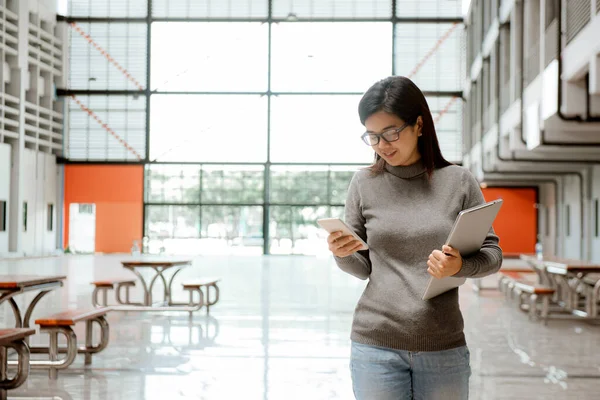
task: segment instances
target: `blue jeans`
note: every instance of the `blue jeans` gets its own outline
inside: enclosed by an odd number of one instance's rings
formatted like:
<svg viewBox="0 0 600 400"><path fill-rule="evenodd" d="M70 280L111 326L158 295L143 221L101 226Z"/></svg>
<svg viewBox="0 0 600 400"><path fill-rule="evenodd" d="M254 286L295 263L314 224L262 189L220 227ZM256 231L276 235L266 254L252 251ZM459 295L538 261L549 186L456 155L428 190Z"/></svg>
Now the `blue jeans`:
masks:
<svg viewBox="0 0 600 400"><path fill-rule="evenodd" d="M471 374L470 363L470 353L466 346L443 351L425 352L412 352L378 347L352 342L350 366L354 393L357 400L403 400L407 399L422 400L468 400L469 380Z"/></svg>

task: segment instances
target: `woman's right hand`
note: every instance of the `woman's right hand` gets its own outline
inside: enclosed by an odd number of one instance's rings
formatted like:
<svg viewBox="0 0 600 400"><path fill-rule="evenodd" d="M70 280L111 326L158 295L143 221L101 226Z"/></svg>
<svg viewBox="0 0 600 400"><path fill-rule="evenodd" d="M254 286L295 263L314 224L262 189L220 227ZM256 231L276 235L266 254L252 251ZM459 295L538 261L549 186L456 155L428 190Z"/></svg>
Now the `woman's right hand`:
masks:
<svg viewBox="0 0 600 400"><path fill-rule="evenodd" d="M361 248L362 244L351 235L343 236L343 233L341 231L337 231L330 234L327 239L329 246L329 250L337 257L346 257L353 254Z"/></svg>

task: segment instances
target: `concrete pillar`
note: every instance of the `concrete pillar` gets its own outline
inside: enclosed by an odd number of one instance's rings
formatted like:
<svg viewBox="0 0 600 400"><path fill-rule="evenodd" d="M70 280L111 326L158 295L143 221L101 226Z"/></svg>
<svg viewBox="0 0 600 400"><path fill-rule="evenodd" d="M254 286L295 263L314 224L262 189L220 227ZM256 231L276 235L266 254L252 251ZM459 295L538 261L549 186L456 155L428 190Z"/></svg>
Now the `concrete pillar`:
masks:
<svg viewBox="0 0 600 400"><path fill-rule="evenodd" d="M516 1L513 11L510 17L511 30L510 35L510 71L511 75L510 94L510 101L511 103L515 101L520 97L521 75L523 72L521 69L521 51L523 44L524 46L523 39L524 37L522 29L521 7L523 7L523 1Z"/></svg>
<svg viewBox="0 0 600 400"><path fill-rule="evenodd" d="M18 60L19 98L19 138L12 147L11 153L11 183L10 212L9 251L14 252L22 252L22 239L21 234L23 226L23 188L25 183L22 175L23 165L23 161L25 130L25 89L27 85L28 73L28 64L27 59L28 55L29 5L27 1L20 1L18 15Z"/></svg>

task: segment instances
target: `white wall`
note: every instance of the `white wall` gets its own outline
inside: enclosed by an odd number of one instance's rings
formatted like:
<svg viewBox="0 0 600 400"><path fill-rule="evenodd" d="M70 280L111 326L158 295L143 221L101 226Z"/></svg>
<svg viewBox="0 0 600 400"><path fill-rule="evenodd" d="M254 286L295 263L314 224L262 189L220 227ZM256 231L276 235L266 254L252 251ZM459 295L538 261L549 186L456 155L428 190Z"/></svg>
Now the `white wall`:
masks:
<svg viewBox="0 0 600 400"><path fill-rule="evenodd" d="M22 215L19 219L23 245L22 251L27 254L47 254L53 252L56 248L57 220L57 168L55 155L37 152L25 148L23 169L24 179L24 193L23 200L28 203L27 232L23 232ZM47 231L48 204L54 204L54 216L53 231Z"/></svg>
<svg viewBox="0 0 600 400"><path fill-rule="evenodd" d="M57 180L58 174L58 170L55 156L50 154L44 153L44 177L43 181L44 189L44 214L44 218L42 250L45 253L53 252L57 247L58 217L58 199L57 192L58 184ZM47 227L48 213L48 204L52 204L54 209L52 217L53 221L52 226L52 231L48 231Z"/></svg>
<svg viewBox="0 0 600 400"><path fill-rule="evenodd" d="M6 221L6 230L2 232L0 230L0 254L8 252L9 244L9 224L10 200L9 196L10 190L10 174L11 148L9 144L0 143L0 200L7 202L6 207L6 213L5 217Z"/></svg>
<svg viewBox="0 0 600 400"><path fill-rule="evenodd" d="M563 228L561 229L562 245L562 250L561 254L563 257L577 259L585 258L585 254L581 254L581 222L580 185L578 176L566 176L563 180L564 184L563 189L563 200L560 209L560 213L559 217ZM570 226L567 230L567 204L570 209L570 216L569 220ZM566 234L569 230L569 235Z"/></svg>
<svg viewBox="0 0 600 400"><path fill-rule="evenodd" d="M41 18L48 19L54 19L56 16L58 5L56 0L28 0L29 11L39 14Z"/></svg>
<svg viewBox="0 0 600 400"><path fill-rule="evenodd" d="M36 254L43 253L43 248L44 234L46 229L45 216L46 215L44 197L44 190L45 186L44 181L45 153L36 153L36 170L35 193L35 203L33 215L31 215L35 225L34 230L34 250Z"/></svg>
<svg viewBox="0 0 600 400"><path fill-rule="evenodd" d="M35 221L36 197L37 186L36 185L36 152L26 148L23 152L22 174L23 178L23 194L22 201L27 203L27 231L24 230L23 221L23 215L18 215L18 220L19 226L18 231L21 235L21 242L22 244L21 251L27 254L34 254L36 250L35 241L35 230L36 226Z"/></svg>
<svg viewBox="0 0 600 400"><path fill-rule="evenodd" d="M559 179L558 199L555 199L553 184L545 184L540 186L540 201L542 205L540 213L540 233L543 240L544 252L550 254L555 254L562 257L600 262L600 165L590 169L591 177L591 188L587 187L588 181L584 174L584 206L583 221L581 216L580 189L579 176L572 175ZM566 209L568 204L570 208L570 235L567 236L567 220ZM555 238L558 238L558 247L555 248ZM558 204L558 222L555 211ZM596 237L596 227L598 223L598 234ZM596 201L598 201L598 213L596 209ZM583 222L583 235L580 230ZM549 224L547 231L545 225Z"/></svg>
<svg viewBox="0 0 600 400"><path fill-rule="evenodd" d="M595 262L600 262L600 232L596 236L596 227L598 224L598 230L600 230L600 216L598 215L600 211L600 204L598 206L598 211L597 213L595 203L600 201L600 166L594 166L592 174L591 202L590 207L591 210L590 215L590 229L589 231L591 247L591 260Z"/></svg>
<svg viewBox="0 0 600 400"><path fill-rule="evenodd" d="M69 222L64 220L65 211L64 206L64 166L56 165L56 180L57 180L55 188L56 192L56 205L55 220L56 226L55 239L55 243L54 247L57 249L63 249L63 239L64 226Z"/></svg>
<svg viewBox="0 0 600 400"><path fill-rule="evenodd" d="M39 18L50 21L56 20L57 0L17 0L18 12L18 52L17 65L12 65L14 83L18 85L19 109L19 139L9 146L0 142L0 199L4 200L7 191L10 198L10 206L8 210L9 218L7 222L8 232L0 232L0 254L10 252L20 255L25 254L29 255L49 253L57 247L58 220L56 216L57 211L62 205L57 204L57 171L55 155L40 153L24 147L37 147L31 141L25 142L24 128L25 122L25 89L28 84L28 38L30 13L36 14ZM48 231L48 204L54 204L54 218L53 231ZM27 202L27 231L24 231L24 219L23 206ZM63 24L62 30L69 29ZM5 243L8 237L8 249Z"/></svg>

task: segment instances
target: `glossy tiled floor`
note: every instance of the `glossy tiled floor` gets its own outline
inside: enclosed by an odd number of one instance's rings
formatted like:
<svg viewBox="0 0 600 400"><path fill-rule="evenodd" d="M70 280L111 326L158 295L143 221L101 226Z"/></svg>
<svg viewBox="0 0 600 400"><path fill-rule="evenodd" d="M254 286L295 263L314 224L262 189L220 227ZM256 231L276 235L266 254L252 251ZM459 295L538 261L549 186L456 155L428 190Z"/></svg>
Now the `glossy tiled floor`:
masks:
<svg viewBox="0 0 600 400"><path fill-rule="evenodd" d="M269 257L200 257L180 275L181 280L203 276L221 276L221 300L208 317L201 311L189 320L187 313L151 313L117 312L110 314L111 340L109 347L94 358L91 368L84 367L81 355L70 369L60 372L58 381L50 382L45 371L34 371L24 386L10 393L9 398L86 399L134 400L143 399L312 399L352 399L348 362L349 348L349 332L353 309L365 283L338 271L330 258L273 256ZM600 399L600 326L571 321L552 321L546 326L528 321L526 315L507 305L496 290L483 291L480 296L475 295L468 284L461 289L461 302L465 317L467 337L472 356L471 399ZM44 298L32 318L46 314L57 308L90 307L91 280L117 276L130 277L119 262L129 256L77 256L40 259L0 261L0 273L67 274L68 279L64 287ZM5 303L0 310L0 326L13 325L12 311ZM26 294L17 299L22 308L34 295ZM32 344L48 340L39 335L32 339ZM488 278L485 285L494 286L494 278Z"/></svg>

